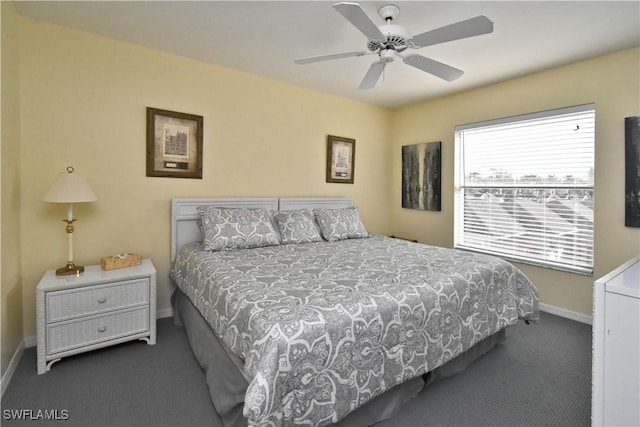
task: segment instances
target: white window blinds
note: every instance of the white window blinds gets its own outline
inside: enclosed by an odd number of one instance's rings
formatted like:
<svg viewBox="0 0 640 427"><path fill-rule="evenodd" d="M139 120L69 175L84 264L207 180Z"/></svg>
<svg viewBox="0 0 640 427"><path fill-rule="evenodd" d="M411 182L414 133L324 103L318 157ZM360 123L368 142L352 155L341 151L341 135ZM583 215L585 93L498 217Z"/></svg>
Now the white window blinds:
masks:
<svg viewBox="0 0 640 427"><path fill-rule="evenodd" d="M594 105L590 104L471 124L456 127L455 247L485 252L525 262L589 274L593 272L593 224L595 113Z"/></svg>

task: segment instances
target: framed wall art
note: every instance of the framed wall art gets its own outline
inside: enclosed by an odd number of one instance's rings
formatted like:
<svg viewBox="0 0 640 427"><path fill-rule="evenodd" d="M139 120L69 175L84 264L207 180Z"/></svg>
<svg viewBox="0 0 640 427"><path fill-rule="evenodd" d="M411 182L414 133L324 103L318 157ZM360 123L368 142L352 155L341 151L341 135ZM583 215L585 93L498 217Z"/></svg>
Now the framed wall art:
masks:
<svg viewBox="0 0 640 427"><path fill-rule="evenodd" d="M146 176L155 177L190 178L202 179L203 131L203 117L196 115L147 107L147 161Z"/></svg>
<svg viewBox="0 0 640 427"><path fill-rule="evenodd" d="M331 183L354 183L355 161L355 139L344 138L336 136L328 135L327 140L327 155L326 182Z"/></svg>
<svg viewBox="0 0 640 427"><path fill-rule="evenodd" d="M640 116L630 117L625 118L625 225L629 227L640 227Z"/></svg>
<svg viewBox="0 0 640 427"><path fill-rule="evenodd" d="M432 142L403 146L402 149L402 207L404 208L434 211L441 211L441 142Z"/></svg>

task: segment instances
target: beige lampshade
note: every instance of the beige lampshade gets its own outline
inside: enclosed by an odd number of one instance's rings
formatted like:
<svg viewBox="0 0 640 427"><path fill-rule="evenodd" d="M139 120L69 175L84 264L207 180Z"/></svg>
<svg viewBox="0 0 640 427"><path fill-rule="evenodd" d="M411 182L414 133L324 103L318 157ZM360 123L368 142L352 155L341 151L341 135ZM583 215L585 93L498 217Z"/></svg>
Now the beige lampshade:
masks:
<svg viewBox="0 0 640 427"><path fill-rule="evenodd" d="M69 203L92 202L97 200L96 196L93 192L84 178L76 173L74 173L74 167L68 167L67 172L63 172L58 175L46 194L42 200L46 202L59 203Z"/></svg>

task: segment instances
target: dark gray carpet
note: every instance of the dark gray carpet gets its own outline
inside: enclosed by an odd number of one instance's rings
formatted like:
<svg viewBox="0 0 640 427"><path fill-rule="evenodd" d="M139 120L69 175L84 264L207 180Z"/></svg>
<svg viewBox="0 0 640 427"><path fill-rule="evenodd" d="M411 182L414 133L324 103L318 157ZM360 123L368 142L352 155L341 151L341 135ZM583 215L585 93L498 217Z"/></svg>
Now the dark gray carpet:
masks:
<svg viewBox="0 0 640 427"><path fill-rule="evenodd" d="M2 399L2 426L209 426L218 427L220 423L211 405L203 374L191 352L183 330L173 325L172 319L159 319L157 345L149 346L142 342L134 342L67 358L54 364L50 372L39 376L36 372L36 350L32 348L26 350ZM591 368L591 326L543 313L540 325L519 325L508 330L506 342L476 362L460 375L434 383L392 418L376 425L376 427L455 426L590 426ZM25 421L10 420L7 410L31 410L31 416L37 418L40 410L68 411L68 419L56 421L33 420Z"/></svg>

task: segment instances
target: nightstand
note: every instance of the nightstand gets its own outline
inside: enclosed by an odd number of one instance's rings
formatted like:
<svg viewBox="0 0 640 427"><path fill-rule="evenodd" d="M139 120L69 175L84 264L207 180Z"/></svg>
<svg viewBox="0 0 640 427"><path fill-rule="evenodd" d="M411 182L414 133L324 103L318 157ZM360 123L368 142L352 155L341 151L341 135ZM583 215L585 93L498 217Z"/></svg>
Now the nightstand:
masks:
<svg viewBox="0 0 640 427"><path fill-rule="evenodd" d="M156 271L151 261L145 258L138 266L106 271L98 265L86 267L84 273L77 276L56 276L54 269L45 272L36 289L37 319L37 360L38 374L42 374L50 370L52 364L64 357L136 339L145 340L149 346L156 344Z"/></svg>

